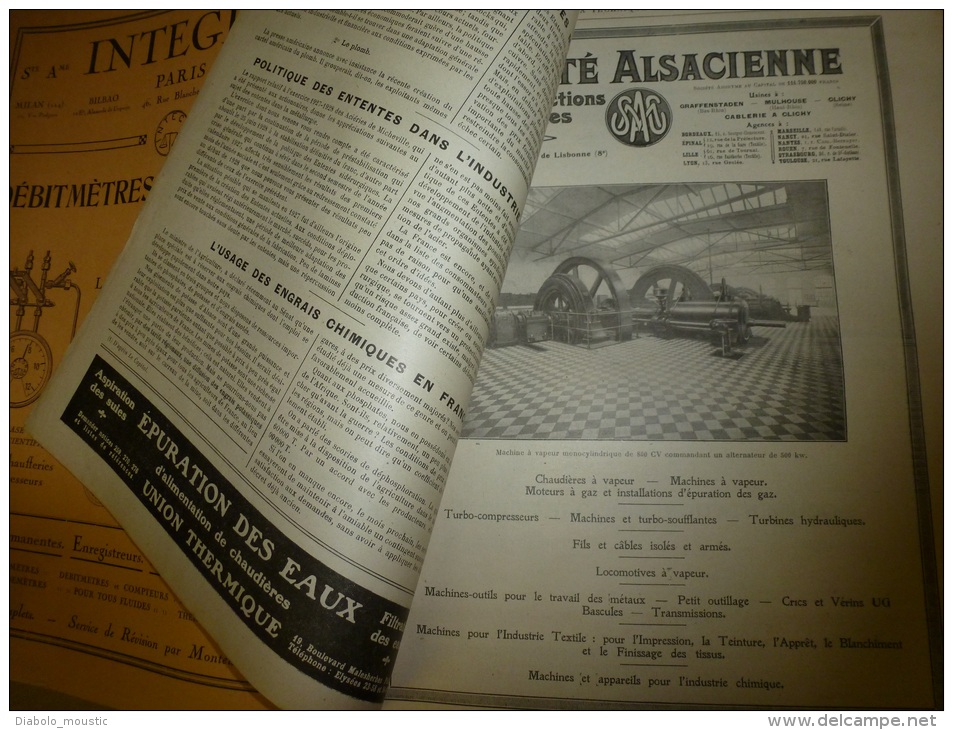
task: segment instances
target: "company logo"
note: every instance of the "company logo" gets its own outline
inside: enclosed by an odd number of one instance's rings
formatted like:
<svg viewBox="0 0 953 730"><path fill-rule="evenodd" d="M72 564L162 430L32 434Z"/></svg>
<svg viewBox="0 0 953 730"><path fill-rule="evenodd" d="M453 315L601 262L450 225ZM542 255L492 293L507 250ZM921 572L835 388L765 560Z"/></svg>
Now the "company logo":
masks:
<svg viewBox="0 0 953 730"><path fill-rule="evenodd" d="M609 131L620 143L636 147L645 147L655 144L665 136L671 127L672 121L672 112L668 102L659 94L649 89L633 88L622 92L612 99L606 110L606 124Z"/></svg>
<svg viewBox="0 0 953 730"><path fill-rule="evenodd" d="M159 123L154 134L154 142L156 150L161 156L167 156L171 150L177 136L186 119L186 114L180 110L176 110L168 113Z"/></svg>

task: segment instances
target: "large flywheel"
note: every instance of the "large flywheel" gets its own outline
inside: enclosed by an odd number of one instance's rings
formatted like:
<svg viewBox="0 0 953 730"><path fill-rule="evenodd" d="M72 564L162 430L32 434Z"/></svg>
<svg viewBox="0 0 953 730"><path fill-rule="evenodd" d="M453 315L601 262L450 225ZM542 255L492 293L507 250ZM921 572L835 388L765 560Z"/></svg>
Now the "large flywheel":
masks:
<svg viewBox="0 0 953 730"><path fill-rule="evenodd" d="M553 337L572 344L576 342L588 328L595 307L587 288L577 276L564 273L556 273L548 278L537 293L534 308L549 315L553 329Z"/></svg>
<svg viewBox="0 0 953 730"><path fill-rule="evenodd" d="M573 275L562 273L556 273L546 280L536 296L535 309L546 312L573 313L591 313L594 309L594 303L586 287L580 279Z"/></svg>
<svg viewBox="0 0 953 730"><path fill-rule="evenodd" d="M596 312L600 327L610 332L613 340L626 341L632 338L632 312L629 298L619 275L609 264L587 257L570 257L557 266L551 279L560 276L571 276L581 283L590 303L590 311Z"/></svg>
<svg viewBox="0 0 953 730"><path fill-rule="evenodd" d="M629 292L631 306L639 313L653 312L658 310L669 311L676 303L691 301L715 301L715 296L707 282L699 275L687 268L675 265L662 265L651 269L641 276Z"/></svg>

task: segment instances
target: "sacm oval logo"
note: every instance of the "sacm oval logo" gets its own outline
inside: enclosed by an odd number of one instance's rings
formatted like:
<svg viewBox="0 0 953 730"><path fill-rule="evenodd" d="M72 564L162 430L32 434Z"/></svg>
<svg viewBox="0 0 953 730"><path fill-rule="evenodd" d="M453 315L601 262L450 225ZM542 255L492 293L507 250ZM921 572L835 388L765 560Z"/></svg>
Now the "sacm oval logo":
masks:
<svg viewBox="0 0 953 730"><path fill-rule="evenodd" d="M606 109L606 124L609 131L616 140L629 146L645 147L655 144L665 136L671 127L672 121L672 111L667 101L658 93L649 89L633 88L622 92L613 98Z"/></svg>

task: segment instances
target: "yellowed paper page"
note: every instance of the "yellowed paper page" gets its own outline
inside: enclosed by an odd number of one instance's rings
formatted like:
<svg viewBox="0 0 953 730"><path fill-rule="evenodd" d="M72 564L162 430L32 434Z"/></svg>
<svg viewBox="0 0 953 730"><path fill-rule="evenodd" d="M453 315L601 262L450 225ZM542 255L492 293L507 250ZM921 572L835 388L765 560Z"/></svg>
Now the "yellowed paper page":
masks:
<svg viewBox="0 0 953 730"><path fill-rule="evenodd" d="M33 415L29 427L109 506L240 670L273 702L286 708L377 707L386 692L482 349L573 24L573 14L561 11L301 11L242 12L91 316Z"/></svg>
<svg viewBox="0 0 953 730"><path fill-rule="evenodd" d="M91 12L16 11L11 13L10 176L10 679L45 687L105 706L117 708L259 708L269 706L234 669L91 491L85 488L24 430L24 422L97 296L142 207L234 19L233 11Z"/></svg>

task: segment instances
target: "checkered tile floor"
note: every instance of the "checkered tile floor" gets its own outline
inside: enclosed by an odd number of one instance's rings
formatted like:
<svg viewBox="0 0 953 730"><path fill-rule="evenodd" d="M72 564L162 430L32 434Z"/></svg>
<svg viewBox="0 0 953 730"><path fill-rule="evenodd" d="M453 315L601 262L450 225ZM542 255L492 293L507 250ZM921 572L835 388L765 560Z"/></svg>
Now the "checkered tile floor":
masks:
<svg viewBox="0 0 953 730"><path fill-rule="evenodd" d="M739 359L722 358L710 339L690 337L663 338L642 332L637 339L592 349L547 341L532 347L514 346L486 350L464 426L463 438L745 441L835 441L847 439L842 361L836 317L815 316L810 323L789 323L785 329L755 328L751 342L735 351L742 354Z"/></svg>

